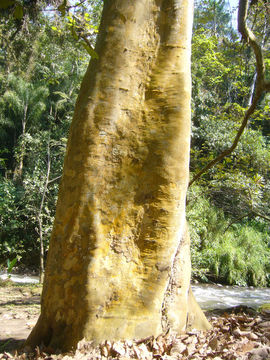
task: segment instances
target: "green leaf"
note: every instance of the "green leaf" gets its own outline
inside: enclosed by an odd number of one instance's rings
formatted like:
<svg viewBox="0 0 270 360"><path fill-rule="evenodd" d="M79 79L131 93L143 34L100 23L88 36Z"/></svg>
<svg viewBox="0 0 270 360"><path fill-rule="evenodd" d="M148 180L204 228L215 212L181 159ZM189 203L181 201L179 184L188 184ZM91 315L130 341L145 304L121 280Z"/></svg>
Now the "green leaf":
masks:
<svg viewBox="0 0 270 360"><path fill-rule="evenodd" d="M15 19L20 20L23 18L23 6L19 4L17 4L14 11L13 15Z"/></svg>
<svg viewBox="0 0 270 360"><path fill-rule="evenodd" d="M6 9L11 6L14 5L15 1L13 0L1 0L0 7L0 9Z"/></svg>
<svg viewBox="0 0 270 360"><path fill-rule="evenodd" d="M64 0L62 4L59 6L58 6L57 10L60 12L62 17L64 17L66 12L66 10L67 0Z"/></svg>
<svg viewBox="0 0 270 360"><path fill-rule="evenodd" d="M7 261L7 265L8 267L7 272L10 274L17 261L17 257L15 258L11 261L8 259Z"/></svg>
<svg viewBox="0 0 270 360"><path fill-rule="evenodd" d="M78 41L79 39L79 38L75 31L74 27L71 28L71 33L74 39Z"/></svg>

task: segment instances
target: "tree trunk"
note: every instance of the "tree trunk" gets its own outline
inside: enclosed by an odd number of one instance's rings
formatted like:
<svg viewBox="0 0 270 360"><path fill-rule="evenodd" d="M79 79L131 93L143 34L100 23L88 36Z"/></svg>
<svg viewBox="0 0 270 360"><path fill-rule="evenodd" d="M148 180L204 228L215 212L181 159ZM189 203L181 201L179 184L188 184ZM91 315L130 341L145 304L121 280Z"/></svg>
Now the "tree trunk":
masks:
<svg viewBox="0 0 270 360"><path fill-rule="evenodd" d="M25 142L26 128L27 120L28 104L25 104L24 109L24 113L22 121L22 131L21 135L18 140L18 153L19 151L17 162L14 171L13 180L15 181L22 180L23 168L24 164L25 150L26 146Z"/></svg>
<svg viewBox="0 0 270 360"><path fill-rule="evenodd" d="M43 223L42 214L46 195L50 181L49 178L50 178L51 166L50 142L50 137L47 146L47 169L45 181L43 185L43 189L39 209L37 214L38 230L40 245L40 274L39 279L41 284L43 284L44 280L44 255L45 255L44 251L43 230Z"/></svg>
<svg viewBox="0 0 270 360"><path fill-rule="evenodd" d="M69 349L84 337L95 341L138 338L159 334L169 327L179 332L191 327L207 328L209 325L194 299L190 289L189 239L185 223L185 203L189 172L190 120L190 101L191 91L190 56L192 21L192 0L111 0L105 1L99 37L96 48L100 59L91 61L83 82L76 106L68 144L54 227L48 257L43 290L41 315L27 342L31 347L43 342L53 348Z"/></svg>

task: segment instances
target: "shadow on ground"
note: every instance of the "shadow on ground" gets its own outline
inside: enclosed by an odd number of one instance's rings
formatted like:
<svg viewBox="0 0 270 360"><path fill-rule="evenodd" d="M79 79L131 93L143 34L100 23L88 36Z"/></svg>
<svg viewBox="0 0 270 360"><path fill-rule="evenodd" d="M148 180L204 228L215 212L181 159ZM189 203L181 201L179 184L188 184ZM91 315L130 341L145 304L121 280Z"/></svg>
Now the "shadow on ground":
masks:
<svg viewBox="0 0 270 360"><path fill-rule="evenodd" d="M14 352L22 347L26 339L18 339L11 338L7 339L3 339L5 340L0 339L0 353L9 352Z"/></svg>

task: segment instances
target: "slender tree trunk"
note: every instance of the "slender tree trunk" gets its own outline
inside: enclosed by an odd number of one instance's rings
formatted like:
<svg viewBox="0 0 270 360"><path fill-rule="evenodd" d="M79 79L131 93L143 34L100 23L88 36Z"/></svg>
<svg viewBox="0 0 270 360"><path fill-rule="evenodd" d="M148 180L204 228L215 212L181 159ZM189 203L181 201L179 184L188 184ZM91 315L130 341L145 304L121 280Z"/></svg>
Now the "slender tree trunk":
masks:
<svg viewBox="0 0 270 360"><path fill-rule="evenodd" d="M209 325L194 299L190 287L189 237L185 221L185 203L189 172L190 120L190 99L191 93L190 56L192 21L192 0L111 0L105 2L97 48L99 60L92 60L85 76L77 102L68 144L54 227L47 262L42 300L41 315L27 342L31 346L43 343L54 348L69 349L84 337L95 341L138 338L158 334L170 327L179 332L191 327L207 328Z"/></svg>
<svg viewBox="0 0 270 360"><path fill-rule="evenodd" d="M39 233L40 249L40 262L39 277L39 281L42 285L44 281L44 250L43 233L43 227L42 220L40 216L37 216Z"/></svg>
<svg viewBox="0 0 270 360"><path fill-rule="evenodd" d="M28 104L25 104L24 109L24 113L22 121L22 132L20 137L19 138L19 142L21 142L22 143L18 145L19 149L18 161L15 168L14 173L14 177L13 175L14 180L21 180L22 178L23 169L25 152L25 142L26 126L27 120Z"/></svg>
<svg viewBox="0 0 270 360"><path fill-rule="evenodd" d="M47 149L47 171L45 181L43 187L42 195L39 209L37 215L38 226L39 231L40 249L40 283L42 284L44 280L44 251L43 230L43 226L42 215L46 194L48 189L50 173L51 169L51 165L50 146L50 139L48 140Z"/></svg>

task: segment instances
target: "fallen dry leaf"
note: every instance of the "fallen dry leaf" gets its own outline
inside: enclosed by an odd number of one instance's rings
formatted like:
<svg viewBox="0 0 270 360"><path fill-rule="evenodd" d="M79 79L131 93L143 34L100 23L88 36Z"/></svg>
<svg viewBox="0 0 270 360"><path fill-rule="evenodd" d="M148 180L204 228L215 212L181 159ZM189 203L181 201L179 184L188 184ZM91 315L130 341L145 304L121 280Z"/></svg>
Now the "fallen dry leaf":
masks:
<svg viewBox="0 0 270 360"><path fill-rule="evenodd" d="M179 341L173 344L171 348L170 355L174 355L181 354L185 351L186 351L187 347L185 344Z"/></svg>
<svg viewBox="0 0 270 360"><path fill-rule="evenodd" d="M213 337L209 342L208 344L212 350L216 350L218 346L218 341L217 337Z"/></svg>
<svg viewBox="0 0 270 360"><path fill-rule="evenodd" d="M204 332L192 331L186 334L177 335L170 331L160 335L156 339L152 336L142 339L112 342L106 341L97 346L90 342L88 342L84 339L79 342L75 352L68 354L60 354L46 355L46 348L31 354L30 351L19 354L4 353L0 355L1 360L17 359L18 360L85 360L127 360L131 359L146 360L217 360L270 360L270 326L269 315L262 314L259 316L256 314L252 317L243 313L232 314L228 313L223 316L208 317L214 327L210 331Z"/></svg>

